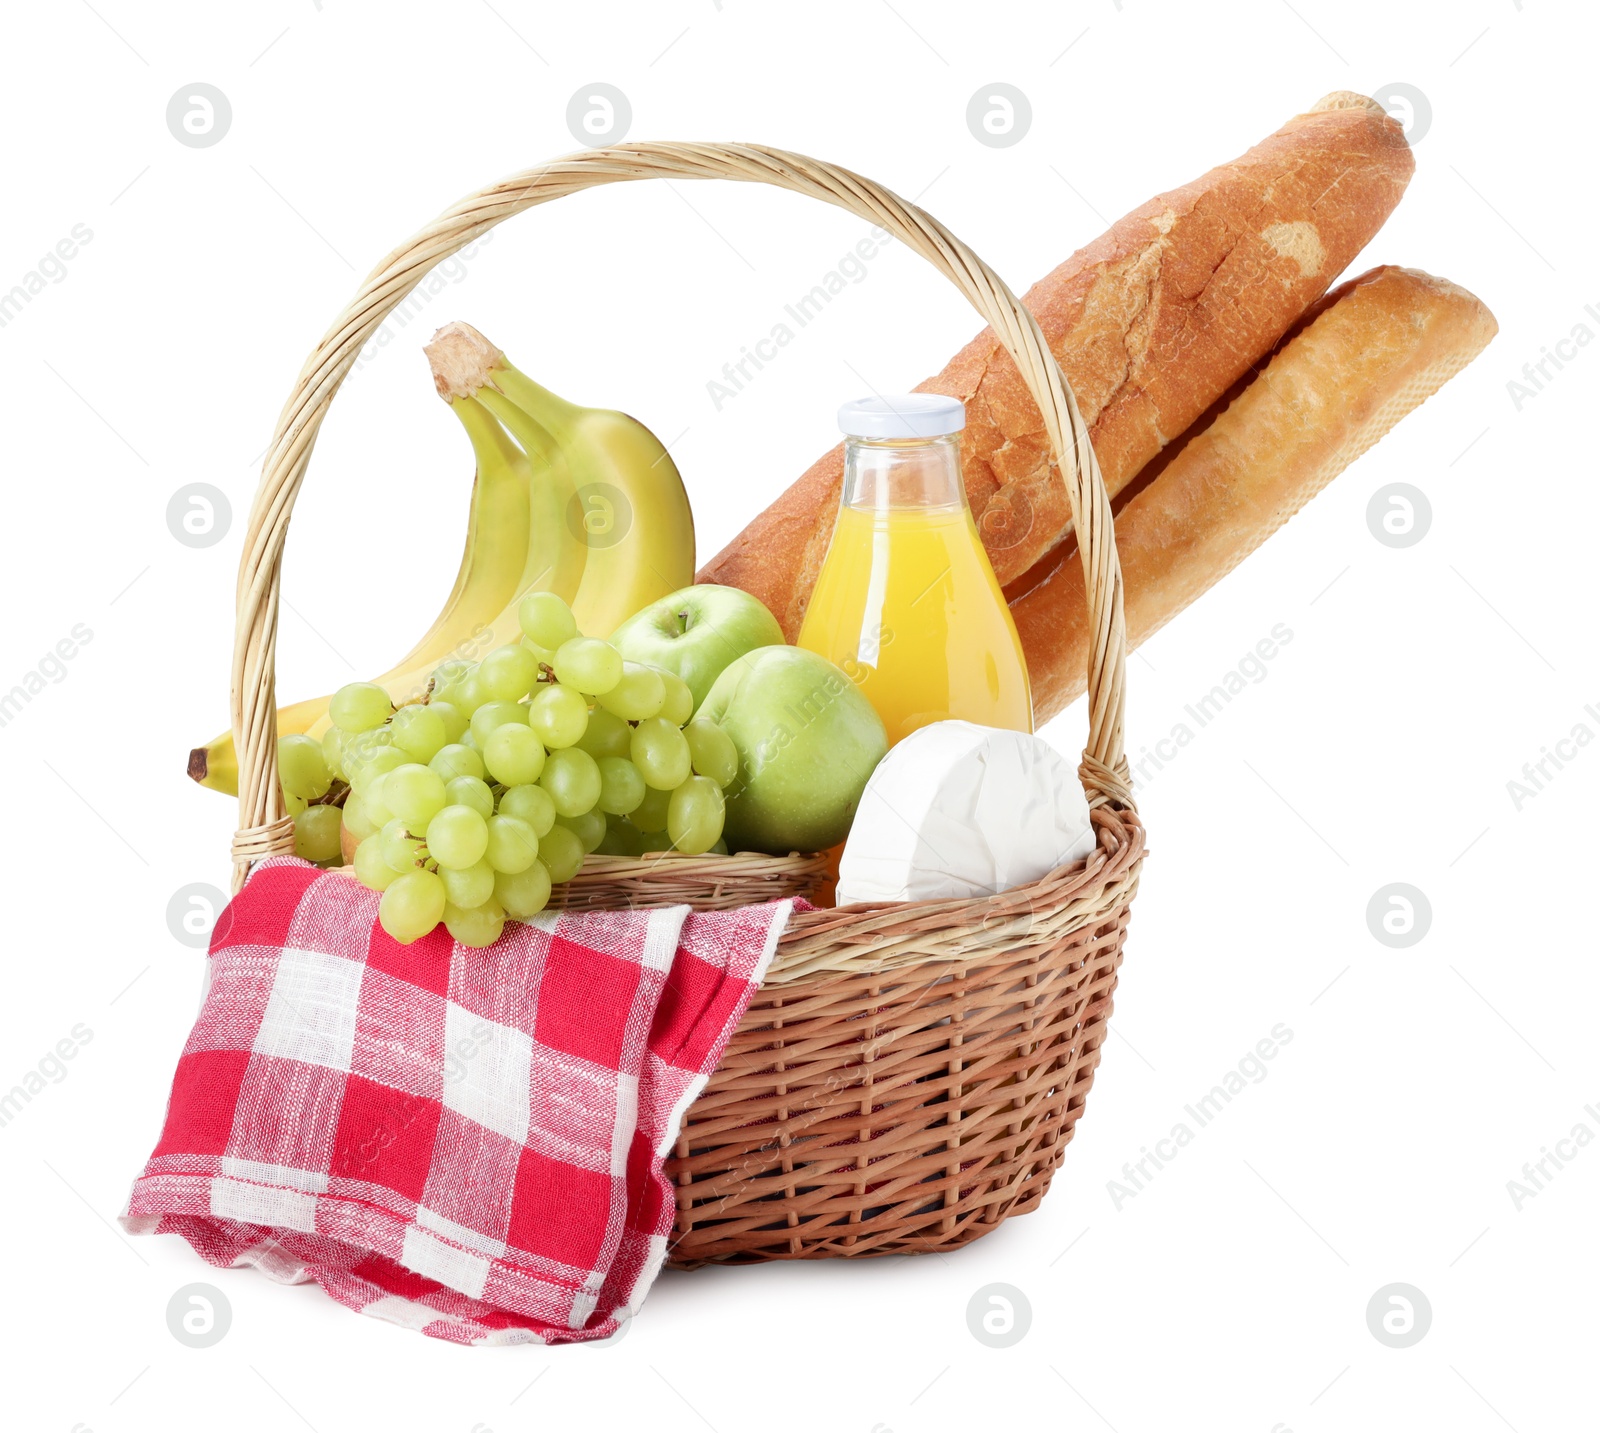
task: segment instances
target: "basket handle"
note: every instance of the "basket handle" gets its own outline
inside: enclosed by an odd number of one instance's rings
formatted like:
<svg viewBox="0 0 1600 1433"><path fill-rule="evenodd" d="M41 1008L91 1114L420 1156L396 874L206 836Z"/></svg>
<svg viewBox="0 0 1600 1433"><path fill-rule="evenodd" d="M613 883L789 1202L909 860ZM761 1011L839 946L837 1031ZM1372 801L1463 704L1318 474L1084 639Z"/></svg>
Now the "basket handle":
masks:
<svg viewBox="0 0 1600 1433"><path fill-rule="evenodd" d="M232 720L239 760L240 827L232 843L235 890L253 859L292 849L292 821L284 812L276 774L275 661L282 551L291 513L322 419L357 355L386 318L435 265L513 214L597 185L643 179L722 179L766 183L822 200L870 220L923 257L961 290L1004 343L1040 409L1068 491L1084 574L1092 637L1088 669L1089 735L1079 774L1091 805L1133 806L1123 748L1126 640L1121 572L1116 553L1111 506L1084 420L1034 317L990 268L934 218L890 191L848 170L790 152L746 144L640 143L580 152L507 178L461 200L379 263L309 357L281 414L250 514L237 585L237 621L231 672Z"/></svg>

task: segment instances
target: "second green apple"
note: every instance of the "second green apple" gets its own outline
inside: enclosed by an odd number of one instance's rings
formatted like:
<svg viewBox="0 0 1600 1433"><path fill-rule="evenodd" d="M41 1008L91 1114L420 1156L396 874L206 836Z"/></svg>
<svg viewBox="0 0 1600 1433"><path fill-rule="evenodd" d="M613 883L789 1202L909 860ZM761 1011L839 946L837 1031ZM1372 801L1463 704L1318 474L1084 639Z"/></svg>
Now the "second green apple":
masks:
<svg viewBox="0 0 1600 1433"><path fill-rule="evenodd" d="M726 793L725 838L729 851L758 851L776 854L825 850L846 838L869 776L889 749L885 728L875 709L840 667L813 652L795 647L771 644L746 653L721 672L697 714L721 726L733 740L740 759L740 771Z"/></svg>

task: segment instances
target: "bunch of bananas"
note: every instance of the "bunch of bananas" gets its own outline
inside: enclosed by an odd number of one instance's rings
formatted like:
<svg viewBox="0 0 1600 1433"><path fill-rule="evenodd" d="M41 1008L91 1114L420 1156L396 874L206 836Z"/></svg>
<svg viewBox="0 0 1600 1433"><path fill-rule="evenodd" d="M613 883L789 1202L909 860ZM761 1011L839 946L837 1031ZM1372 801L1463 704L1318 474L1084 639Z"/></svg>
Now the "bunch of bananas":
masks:
<svg viewBox="0 0 1600 1433"><path fill-rule="evenodd" d="M398 708L425 699L434 670L447 660L476 656L522 639L517 610L526 593L551 592L570 605L582 632L607 635L642 607L692 583L696 564L692 513L680 474L666 449L644 425L621 412L580 407L557 396L522 373L476 329L458 321L439 330L426 348L437 390L466 430L477 462L465 549L453 588L433 625L392 669L372 679ZM228 731L190 752L188 772L199 784L227 794L237 794L238 764L232 734ZM329 694L277 709L277 734L321 737L330 728Z"/></svg>

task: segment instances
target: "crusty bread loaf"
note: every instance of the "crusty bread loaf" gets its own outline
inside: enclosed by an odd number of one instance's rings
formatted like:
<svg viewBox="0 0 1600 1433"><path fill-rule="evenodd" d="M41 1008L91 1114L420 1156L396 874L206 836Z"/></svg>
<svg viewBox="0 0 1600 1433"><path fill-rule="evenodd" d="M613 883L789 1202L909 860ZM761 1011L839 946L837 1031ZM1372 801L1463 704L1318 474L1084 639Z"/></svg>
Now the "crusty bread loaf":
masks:
<svg viewBox="0 0 1600 1433"><path fill-rule="evenodd" d="M1024 297L1066 373L1091 432L1108 487L1115 494L1172 438L1182 433L1266 353L1372 237L1398 201L1415 167L1401 127L1368 98L1342 93L1327 97L1240 158L1142 206L1039 282ZM958 396L968 405L962 455L969 498L1002 585L1021 575L1059 543L1071 520L1064 487L1051 459L1042 419L1014 364L990 329L983 332L921 389ZM764 600L793 641L831 533L842 474L842 447L815 464L704 568L698 580L740 586Z"/></svg>
<svg viewBox="0 0 1600 1433"><path fill-rule="evenodd" d="M1214 421L1190 435L1159 473L1118 514L1115 527L1124 583L1128 645L1134 648L1234 568L1323 487L1479 353L1496 333L1496 320L1480 299L1453 283L1410 269L1381 266L1337 289ZM1085 690L1089 637L1081 566L1076 550L1064 551L1051 575L1010 605L1026 652L1037 721L1042 724Z"/></svg>

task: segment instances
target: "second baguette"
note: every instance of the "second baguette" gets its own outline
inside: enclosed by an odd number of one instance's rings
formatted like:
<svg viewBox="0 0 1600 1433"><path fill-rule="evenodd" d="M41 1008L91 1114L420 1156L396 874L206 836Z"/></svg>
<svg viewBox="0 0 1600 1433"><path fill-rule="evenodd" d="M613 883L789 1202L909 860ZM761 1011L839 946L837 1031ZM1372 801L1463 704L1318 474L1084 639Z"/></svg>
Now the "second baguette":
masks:
<svg viewBox="0 0 1600 1433"><path fill-rule="evenodd" d="M1128 644L1132 650L1233 569L1322 488L1483 350L1498 329L1493 315L1477 297L1453 283L1415 270L1385 266L1358 277L1328 296L1320 312L1277 351L1265 368L1213 422L1193 437L1115 519L1116 540L1124 578ZM1029 665L1037 724L1049 720L1085 690L1089 635L1080 560L1070 544L1048 577L1010 605Z"/></svg>

